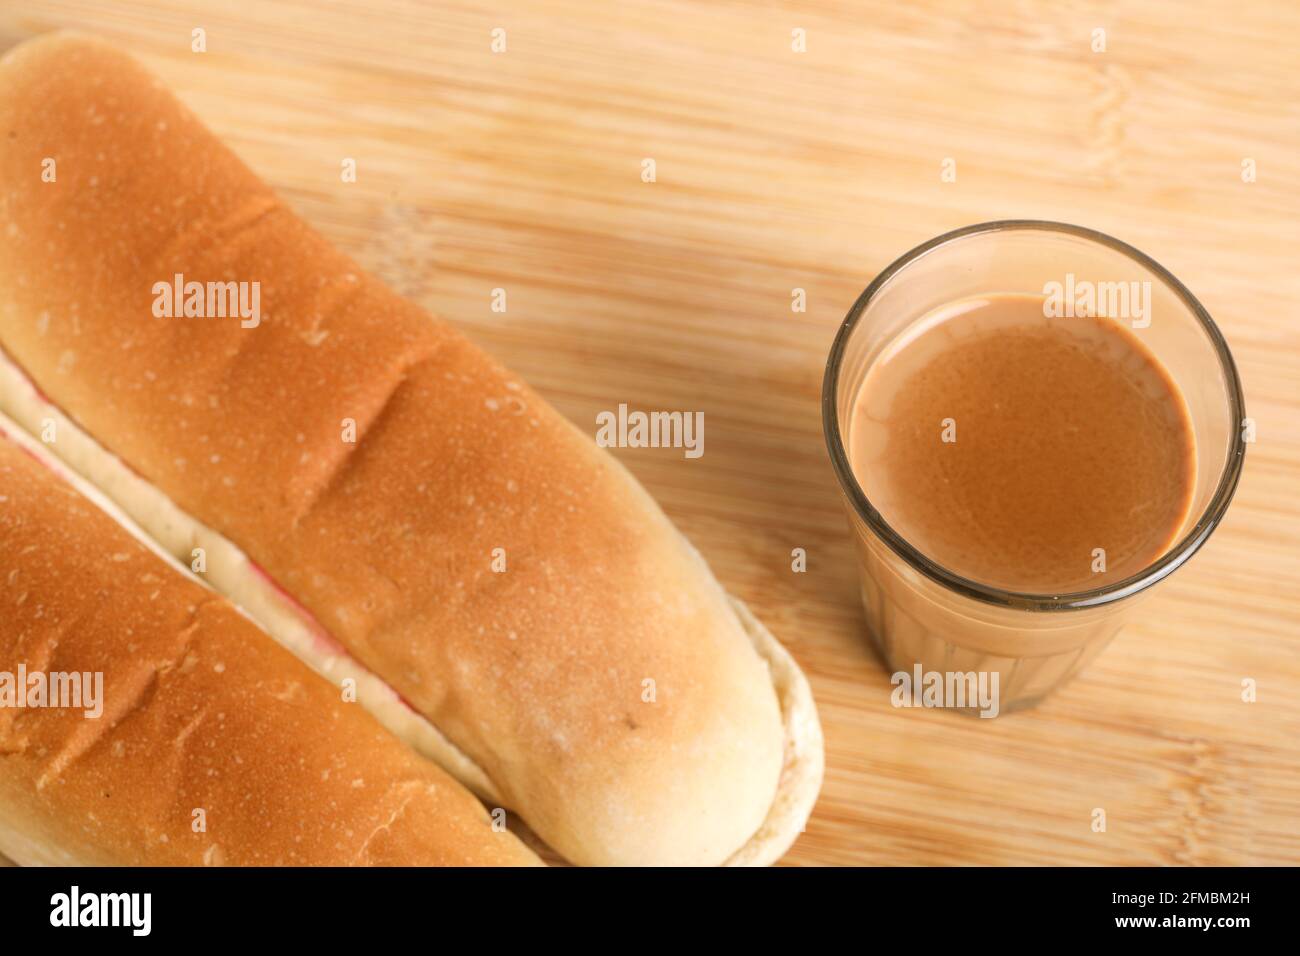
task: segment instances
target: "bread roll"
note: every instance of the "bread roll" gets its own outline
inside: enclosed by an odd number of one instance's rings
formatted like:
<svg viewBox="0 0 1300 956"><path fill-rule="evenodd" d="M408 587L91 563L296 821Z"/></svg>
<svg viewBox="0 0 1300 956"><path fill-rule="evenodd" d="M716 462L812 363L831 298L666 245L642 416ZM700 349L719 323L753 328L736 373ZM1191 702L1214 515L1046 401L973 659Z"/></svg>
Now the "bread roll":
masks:
<svg viewBox="0 0 1300 956"><path fill-rule="evenodd" d="M88 450L77 465L95 482L137 492L118 500L151 534L232 554L212 582L225 591L279 591L317 641L297 643L297 651L360 661L421 717L407 722L450 772L518 811L540 836L572 862L604 865L769 862L786 849L806 819L821 780L821 737L806 680L753 617L739 615L702 560L630 475L519 380L455 331L384 287L310 229L164 89L130 59L95 41L59 35L24 43L0 63L0 189L0 346L31 385L10 387L0 401L33 431L61 409ZM187 282L258 282L261 320L155 316L158 290L179 275ZM64 428L50 448L61 455L76 442ZM41 181L46 158L56 160L57 180ZM266 623L281 640L292 629Z"/></svg>
<svg viewBox="0 0 1300 956"><path fill-rule="evenodd" d="M7 436L0 433L0 678L12 695L18 675L102 675L101 693L88 692L78 708L34 706L37 698L0 700L0 852L23 864L136 865L526 865L540 862L513 834L495 831L484 807L459 784L387 733L366 712L280 647L226 601L175 570Z"/></svg>

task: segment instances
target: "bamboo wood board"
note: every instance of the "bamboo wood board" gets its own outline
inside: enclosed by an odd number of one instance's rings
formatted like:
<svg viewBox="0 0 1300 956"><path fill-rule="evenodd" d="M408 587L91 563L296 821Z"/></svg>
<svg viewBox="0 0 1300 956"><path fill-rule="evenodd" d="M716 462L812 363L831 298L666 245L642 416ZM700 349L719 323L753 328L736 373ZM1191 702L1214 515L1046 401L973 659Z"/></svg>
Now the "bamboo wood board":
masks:
<svg viewBox="0 0 1300 956"><path fill-rule="evenodd" d="M1300 229L1300 9L1293 4L1060 4L486 3L5 3L0 8L0 47L52 28L71 25L107 37L142 59L311 223L403 293L447 317L527 377L567 415L594 434L597 412L628 407L705 412L705 455L694 461L669 448L618 452L710 560L722 580L793 652L811 678L827 736L827 779L815 813L788 864L1300 864ZM1183 279L1217 319L1235 353L1258 434L1230 515L1205 549L1157 591L1141 620L1081 677L1035 711L990 721L890 706L888 677L866 643L849 538L821 436L819 393L826 352L847 307L878 270L916 243L959 225L996 218L1051 218L1092 226L1138 245ZM791 572L794 547L807 549L808 573ZM192 28L206 29L207 53L191 53ZM357 182L340 181L343 158L357 159ZM1241 701L1242 679L1258 681L1258 701ZM806 290L807 312L791 311L793 289ZM493 312L493 289L506 289L507 311ZM1106 833L1090 827L1096 807L1107 811ZM1254 159L1258 181L1242 182L1244 159ZM806 30L806 53L792 50L793 30ZM505 29L506 52L491 52L496 27ZM1093 52L1094 29L1106 30L1106 52ZM655 160L656 182L642 182L645 158ZM947 159L955 161L956 182L940 177Z"/></svg>

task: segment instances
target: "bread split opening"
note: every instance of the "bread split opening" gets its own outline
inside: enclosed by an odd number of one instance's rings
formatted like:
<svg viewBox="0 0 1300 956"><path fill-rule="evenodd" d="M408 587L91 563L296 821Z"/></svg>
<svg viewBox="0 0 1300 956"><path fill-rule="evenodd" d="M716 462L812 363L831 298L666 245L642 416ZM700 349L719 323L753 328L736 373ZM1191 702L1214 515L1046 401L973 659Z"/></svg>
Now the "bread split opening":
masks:
<svg viewBox="0 0 1300 956"><path fill-rule="evenodd" d="M10 356L0 349L0 432L23 436L25 448L38 449L45 464L76 476L78 489L158 555L230 600L282 646L335 685L352 679L358 700L386 729L451 774L491 807L502 806L502 795L485 772L376 674L361 664L302 607L233 543L180 510L173 502L103 447L42 394ZM724 863L729 866L766 866L778 861L798 836L817 798L825 768L822 734L809 684L793 659L742 602L731 599L746 632L769 667L781 707L785 734L782 776L775 799L762 827ZM43 431L56 439L41 447L36 441ZM201 556L203 571L193 568Z"/></svg>

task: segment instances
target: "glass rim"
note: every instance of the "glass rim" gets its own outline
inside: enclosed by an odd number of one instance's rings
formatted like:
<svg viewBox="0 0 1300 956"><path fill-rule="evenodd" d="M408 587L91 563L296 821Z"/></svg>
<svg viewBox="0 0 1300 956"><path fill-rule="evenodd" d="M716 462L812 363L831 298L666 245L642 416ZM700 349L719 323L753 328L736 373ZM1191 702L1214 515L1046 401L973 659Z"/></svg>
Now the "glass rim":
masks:
<svg viewBox="0 0 1300 956"><path fill-rule="evenodd" d="M943 233L905 252L881 271L851 306L831 346L823 382L822 414L825 439L838 482L858 516L887 546L913 569L950 590L986 604L1031 611L1063 611L1103 606L1139 593L1169 575L1195 553L1221 521L1236 490L1244 463L1245 443L1241 429L1245 405L1236 366L1224 338L1208 312L1180 280L1151 257L1123 241L1087 227L1047 220L1013 219L978 223ZM889 280L913 262L939 247L970 236L1018 230L1062 233L1106 246L1144 267L1176 295L1201 326L1216 353L1227 387L1231 419L1238 426L1231 429L1226 459L1213 496L1186 535L1146 568L1117 582L1094 589L1058 594L1011 591L966 578L936 563L896 532L873 506L852 471L841 434L836 394L847 344L867 308Z"/></svg>

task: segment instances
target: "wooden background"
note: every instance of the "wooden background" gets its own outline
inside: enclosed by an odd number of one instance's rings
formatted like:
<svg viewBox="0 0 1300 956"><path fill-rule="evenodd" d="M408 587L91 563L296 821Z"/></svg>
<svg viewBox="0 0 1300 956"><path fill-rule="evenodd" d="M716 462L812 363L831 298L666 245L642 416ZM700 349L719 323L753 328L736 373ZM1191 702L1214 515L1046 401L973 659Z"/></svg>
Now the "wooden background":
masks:
<svg viewBox="0 0 1300 956"><path fill-rule="evenodd" d="M446 316L525 375L567 415L594 434L596 412L618 406L706 412L706 455L693 462L670 450L627 450L620 455L707 555L722 579L791 649L811 677L827 735L827 778L817 809L788 864L1300 864L1300 271L1300 9L1294 3L726 3L227 2L5 3L0 13L0 47L53 27L76 26L111 39L144 60L307 219L406 295ZM865 640L849 540L820 430L819 393L827 347L848 306L878 270L915 243L962 224L1007 217L1055 218L1089 225L1134 243L1180 275L1216 318L1235 352L1258 433L1235 504L1212 542L1151 599L1143 623L1112 646L1086 674L1034 712L984 722L946 712L892 710L887 677ZM808 549L808 574L790 572L791 548ZM357 158L359 181L340 182L341 158ZM190 52L190 30L206 28L208 52ZM508 312L491 312L491 289L507 289ZM1244 677L1258 681L1258 702L1240 701ZM791 312L794 287L807 290L807 313ZM506 53L490 52L493 28L506 29ZM1094 807L1107 810L1107 832L1090 831ZM1259 181L1242 183L1242 159L1255 159ZM656 160L657 182L641 182L642 159ZM940 182L944 159L956 160L957 182ZM1091 51L1093 29L1106 30L1106 53ZM794 29L806 30L807 52L791 51Z"/></svg>

